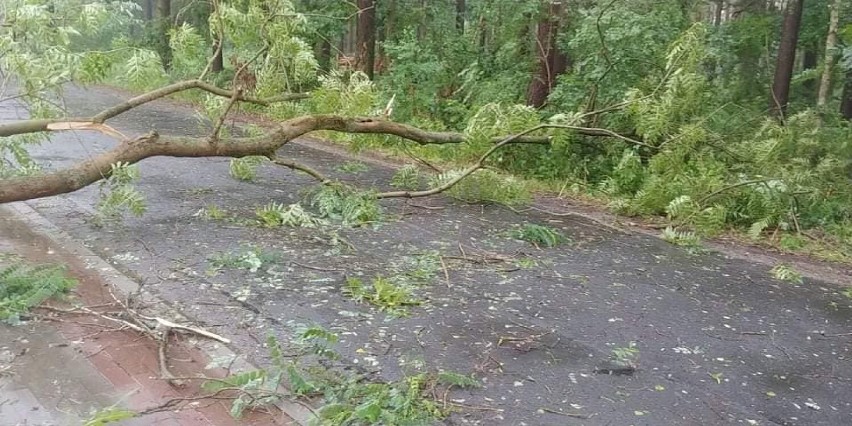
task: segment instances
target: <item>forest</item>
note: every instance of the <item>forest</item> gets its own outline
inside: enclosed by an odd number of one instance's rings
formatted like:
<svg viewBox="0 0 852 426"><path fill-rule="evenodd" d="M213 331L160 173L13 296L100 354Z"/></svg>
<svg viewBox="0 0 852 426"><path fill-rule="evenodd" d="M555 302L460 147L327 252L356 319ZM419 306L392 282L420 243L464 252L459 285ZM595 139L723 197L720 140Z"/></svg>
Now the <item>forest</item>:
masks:
<svg viewBox="0 0 852 426"><path fill-rule="evenodd" d="M525 132L529 137L513 141L483 161L467 186L499 185L509 177L509 191L484 195L489 202L521 203L531 187L591 199L620 214L667 217L671 239L686 240L733 231L792 250L804 249L829 258L845 258L841 251L818 248L850 244L852 188L852 6L840 0L738 1L663 0L557 1L524 0L244 1L198 1L86 2L66 0L46 2L5 1L2 63L8 100L25 103L34 121L60 118L62 110L52 99L65 83L118 85L142 92L166 88L152 99L174 93L199 104L219 132L233 106L280 121L327 114L349 117L374 116L386 121L350 130L347 123L321 124L315 130L344 130L327 136L357 149L379 149L414 158L432 173L438 186L461 175L464 166L486 153L493 138ZM39 176L38 165L27 156L27 146L44 138L43 127L3 124L0 200L24 199L73 190ZM401 141L415 128L442 137ZM103 163L86 184L109 172L117 157ZM238 157L262 154L249 149L226 154ZM236 165L249 168L258 161L249 156ZM135 106L98 116L96 123ZM406 129L387 129L391 123L405 123ZM207 89L182 93L198 85Z"/></svg>

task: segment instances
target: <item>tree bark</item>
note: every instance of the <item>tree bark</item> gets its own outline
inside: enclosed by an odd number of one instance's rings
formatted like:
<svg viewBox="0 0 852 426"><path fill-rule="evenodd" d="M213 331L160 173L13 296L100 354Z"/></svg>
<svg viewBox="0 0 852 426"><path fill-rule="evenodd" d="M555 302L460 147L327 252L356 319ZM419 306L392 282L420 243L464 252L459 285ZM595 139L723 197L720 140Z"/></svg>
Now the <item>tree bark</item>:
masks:
<svg viewBox="0 0 852 426"><path fill-rule="evenodd" d="M721 25L722 19L722 14L724 6L724 0L716 0L714 7L714 16L713 25L717 27Z"/></svg>
<svg viewBox="0 0 852 426"><path fill-rule="evenodd" d="M427 32L428 24L428 19L429 15L427 7L428 7L428 0L421 0L420 2L419 9L420 13L419 20L416 31L417 40L421 41L425 40Z"/></svg>
<svg viewBox="0 0 852 426"><path fill-rule="evenodd" d="M818 59L817 46L813 45L805 48L803 52L802 61L802 69L803 71L815 69L818 64ZM816 91L816 78L810 78L802 82L803 87L807 90L808 95L813 95Z"/></svg>
<svg viewBox="0 0 852 426"><path fill-rule="evenodd" d="M375 62L376 34L376 13L374 0L358 0L359 11L357 17L356 39L357 51L357 55L356 66L358 70L364 72L372 79L374 74Z"/></svg>
<svg viewBox="0 0 852 426"><path fill-rule="evenodd" d="M550 92L556 83L557 76L565 71L568 65L567 55L560 51L557 45L557 39L560 27L564 20L565 11L563 2L558 0L552 0L547 3L546 8L539 21L536 39L536 49L538 53L538 68L528 88L527 104L539 108L545 104Z"/></svg>
<svg viewBox="0 0 852 426"><path fill-rule="evenodd" d="M841 99L840 112L843 118L852 121L852 70L847 70L845 77L845 82L842 97Z"/></svg>
<svg viewBox="0 0 852 426"><path fill-rule="evenodd" d="M784 15L784 20L772 88L769 103L769 107L773 115L777 117L784 117L789 100L790 85L794 67L796 50L802 18L803 4L804 0L789 0Z"/></svg>
<svg viewBox="0 0 852 426"><path fill-rule="evenodd" d="M156 10L157 16L157 28L158 48L164 68L167 70L171 67L172 53L170 46L168 33L171 26L171 0L157 0L157 6Z"/></svg>
<svg viewBox="0 0 852 426"><path fill-rule="evenodd" d="M223 53L223 46L221 46L222 41L220 40L218 36L214 36L213 43L213 51L214 57L211 66L211 72L215 73L219 73L224 70Z"/></svg>
<svg viewBox="0 0 852 426"><path fill-rule="evenodd" d="M331 56L332 48L331 43L328 39L324 39L319 41L316 49L317 51L317 60L321 70L328 71L331 69Z"/></svg>
<svg viewBox="0 0 852 426"><path fill-rule="evenodd" d="M154 16L154 0L142 0L144 18L147 22L153 20Z"/></svg>
<svg viewBox="0 0 852 426"><path fill-rule="evenodd" d="M456 20L456 28L460 34L464 34L465 30L466 12L466 0L456 0L455 4L456 8L456 12L455 16Z"/></svg>
<svg viewBox="0 0 852 426"><path fill-rule="evenodd" d="M837 45L838 38L837 34L841 4L841 0L835 0L831 6L828 34L826 39L825 62L822 77L820 83L817 101L817 106L824 106L828 101L831 85L831 77L835 62L835 49Z"/></svg>

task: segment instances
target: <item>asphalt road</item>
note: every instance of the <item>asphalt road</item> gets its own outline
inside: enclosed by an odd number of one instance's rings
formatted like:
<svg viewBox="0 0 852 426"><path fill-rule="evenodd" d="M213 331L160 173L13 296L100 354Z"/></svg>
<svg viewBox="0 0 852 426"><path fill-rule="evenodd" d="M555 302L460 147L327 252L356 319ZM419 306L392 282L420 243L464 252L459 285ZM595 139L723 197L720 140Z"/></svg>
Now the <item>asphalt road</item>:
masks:
<svg viewBox="0 0 852 426"><path fill-rule="evenodd" d="M205 219L196 213L212 204L234 216L252 217L256 208L270 201L293 203L313 181L301 174L263 165L255 183L238 182L228 177L228 160L153 158L141 162L139 188L148 199L146 215L101 227L91 221L98 194L98 185L67 195L28 202L41 214L207 328L233 339L237 350L263 363L266 354L260 342L269 331L285 340L299 324L319 323L341 335L337 348L348 366L386 380L396 379L415 366L477 374L484 386L477 390L453 392L450 398L469 407L446 419L449 424L476 423L491 425L706 425L717 424L852 425L852 301L837 284L807 278L801 286L772 279L769 266L720 253L694 255L650 236L618 233L585 220L532 213L521 216L502 207L465 205L442 197L418 202L443 209L427 209L396 201L383 202L389 220L375 227L349 228L337 231L355 250L335 245L317 229L263 228ZM345 276L390 276L412 267L428 252L445 259L445 264L417 293L426 303L411 309L409 317L393 318L349 299L342 290ZM137 135L156 128L162 134L199 134L202 130L192 110L172 103L158 101L109 122L127 135ZM381 164L367 162L368 170L349 174L338 167L350 159L311 143L286 145L281 152L337 177L366 186L386 184L393 171ZM38 158L60 168L111 146L113 142L96 133L62 133L38 148ZM525 221L559 228L572 242L552 249L540 249L508 237L506 231ZM93 113L122 99L122 95L107 89L68 89L66 102L75 117ZM249 250L277 254L257 271L227 270L211 273L210 257ZM612 367L613 349L629 347L635 345L633 374L599 374ZM0 118L9 119L24 113L7 106Z"/></svg>

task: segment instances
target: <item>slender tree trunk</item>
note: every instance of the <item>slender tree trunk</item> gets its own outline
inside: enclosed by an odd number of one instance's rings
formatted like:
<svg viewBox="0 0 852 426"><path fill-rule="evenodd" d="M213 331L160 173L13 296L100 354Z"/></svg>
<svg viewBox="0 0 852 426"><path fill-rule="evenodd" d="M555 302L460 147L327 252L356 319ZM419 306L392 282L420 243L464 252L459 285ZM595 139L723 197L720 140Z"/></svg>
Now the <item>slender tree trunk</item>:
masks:
<svg viewBox="0 0 852 426"><path fill-rule="evenodd" d="M527 103L532 106L539 108L544 105L551 90L555 86L557 76L566 70L568 65L568 58L564 53L560 52L557 46L557 38L565 13L564 4L558 0L551 0L547 5L539 21L536 39L537 43L536 48L539 60L538 68L528 88Z"/></svg>
<svg viewBox="0 0 852 426"><path fill-rule="evenodd" d="M465 30L466 12L466 0L455 0L456 12L456 27L459 33L464 34Z"/></svg>
<svg viewBox="0 0 852 426"><path fill-rule="evenodd" d="M817 101L817 106L824 106L828 101L831 85L831 77L835 62L835 49L837 45L838 38L837 33L841 4L841 0L835 0L832 4L831 8L828 33L826 40L825 60L822 77L820 83Z"/></svg>
<svg viewBox="0 0 852 426"><path fill-rule="evenodd" d="M428 7L428 0L421 0L419 5L420 17L420 21L417 26L416 34L417 36L417 40L422 41L426 38L428 19L429 15L427 7Z"/></svg>
<svg viewBox="0 0 852 426"><path fill-rule="evenodd" d="M146 21L152 21L154 18L154 0L142 0L143 11L144 13L144 17Z"/></svg>
<svg viewBox="0 0 852 426"><path fill-rule="evenodd" d="M799 34L804 0L789 0L784 16L784 20L779 48L778 50L776 67L769 104L770 109L775 117L783 117L789 101L789 90L795 62L796 50Z"/></svg>
<svg viewBox="0 0 852 426"><path fill-rule="evenodd" d="M384 35L382 40L393 40L394 31L396 30L397 14L397 7L396 0L386 0L382 3L386 5L384 22L383 29Z"/></svg>
<svg viewBox="0 0 852 426"><path fill-rule="evenodd" d="M156 10L157 26L158 48L163 65L166 70L170 69L172 57L171 47L170 49L168 32L171 27L171 0L157 0Z"/></svg>
<svg viewBox="0 0 852 426"><path fill-rule="evenodd" d="M321 70L328 71L331 69L331 52L332 48L331 43L328 39L320 40L315 48L316 50L317 61Z"/></svg>
<svg viewBox="0 0 852 426"><path fill-rule="evenodd" d="M817 54L818 46L814 45L804 49L802 57L802 71L816 69L818 63L818 52ZM803 86L811 97L816 91L816 78L811 78L803 81Z"/></svg>
<svg viewBox="0 0 852 426"><path fill-rule="evenodd" d="M480 32L479 37L479 47L481 52L485 53L487 49L487 22L484 15L480 17L478 28Z"/></svg>
<svg viewBox="0 0 852 426"><path fill-rule="evenodd" d="M852 121L852 70L846 70L845 81L842 97L841 100L840 111L841 115L846 119Z"/></svg>
<svg viewBox="0 0 852 426"><path fill-rule="evenodd" d="M218 73L224 70L223 53L223 49L220 49L220 44L223 42L220 40L218 35L214 35L213 38L213 47L212 45L214 56L213 61L211 67L211 72Z"/></svg>
<svg viewBox="0 0 852 426"><path fill-rule="evenodd" d="M713 22L714 26L720 26L722 21L722 14L724 7L724 0L716 0L714 8L714 17Z"/></svg>
<svg viewBox="0 0 852 426"><path fill-rule="evenodd" d="M365 73L372 79L374 74L375 62L376 32L376 13L374 0L358 0L359 11L357 17L356 37L357 53L356 68Z"/></svg>

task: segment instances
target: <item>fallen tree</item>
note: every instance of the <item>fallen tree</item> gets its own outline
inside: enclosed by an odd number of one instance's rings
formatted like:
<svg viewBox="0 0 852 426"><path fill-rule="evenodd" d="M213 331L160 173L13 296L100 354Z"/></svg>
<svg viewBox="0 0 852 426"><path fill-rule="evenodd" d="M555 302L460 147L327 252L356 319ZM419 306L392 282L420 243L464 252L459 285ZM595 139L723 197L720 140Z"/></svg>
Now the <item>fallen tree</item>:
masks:
<svg viewBox="0 0 852 426"><path fill-rule="evenodd" d="M388 120L383 117L348 117L336 115L307 115L278 123L261 136L225 138L220 136L221 127L230 109L230 103L210 133L202 137L188 137L159 134L156 130L143 135L129 137L108 125L107 121L142 105L190 89L197 89L238 102L262 105L307 98L308 94L286 94L262 99L243 95L241 90L227 90L199 80L188 80L168 85L133 98L106 109L91 117L75 118L22 120L0 124L0 137L42 132L77 131L95 131L119 140L114 148L65 169L38 174L0 179L0 204L57 195L78 190L109 177L115 164L134 164L146 158L161 156L180 157L231 157L264 156L275 164L304 172L324 183L332 181L319 172L293 159L281 158L275 151L294 139L316 131L332 131L356 134L379 134L396 136L422 145L464 143L467 138L465 134L456 132L435 132ZM504 146L512 144L549 144L553 139L547 135L531 135L541 130L550 128L561 129L591 136L612 137L636 145L654 149L650 145L605 129L558 124L541 124L512 135L492 137L493 146L459 176L437 187L422 191L395 191L376 194L377 198L420 197L438 194L446 190L485 165L487 158Z"/></svg>

